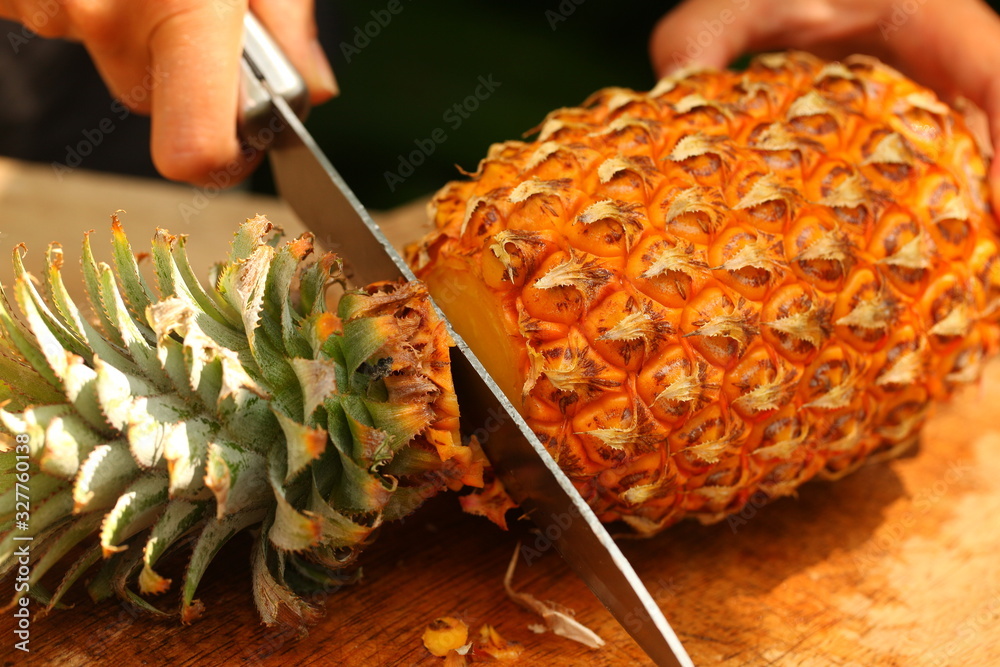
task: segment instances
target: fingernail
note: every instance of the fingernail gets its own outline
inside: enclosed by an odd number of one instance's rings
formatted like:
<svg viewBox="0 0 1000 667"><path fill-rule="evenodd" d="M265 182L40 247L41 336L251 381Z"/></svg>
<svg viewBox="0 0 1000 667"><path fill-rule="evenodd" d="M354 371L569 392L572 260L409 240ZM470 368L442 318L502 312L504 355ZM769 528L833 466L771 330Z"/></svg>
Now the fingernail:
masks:
<svg viewBox="0 0 1000 667"><path fill-rule="evenodd" d="M332 69L326 56L319 42L315 39L310 45L310 55L312 63L312 72L314 76L313 84L314 88L312 95L314 103L322 102L339 94L339 88Z"/></svg>

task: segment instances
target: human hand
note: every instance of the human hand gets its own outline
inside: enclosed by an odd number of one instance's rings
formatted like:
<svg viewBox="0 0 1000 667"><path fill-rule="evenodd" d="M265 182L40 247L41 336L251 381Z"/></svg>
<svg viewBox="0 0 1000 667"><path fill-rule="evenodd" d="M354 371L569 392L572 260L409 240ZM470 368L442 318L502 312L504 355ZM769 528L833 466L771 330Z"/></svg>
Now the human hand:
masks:
<svg viewBox="0 0 1000 667"><path fill-rule="evenodd" d="M151 149L153 162L164 177L203 185L233 182L248 176L260 156L241 153L236 130L243 20L249 5L269 30L307 82L312 103L320 103L337 93L333 74L316 38L312 0L0 0L0 17L16 20L42 36L66 38L84 43L112 94L133 111L151 115Z"/></svg>
<svg viewBox="0 0 1000 667"><path fill-rule="evenodd" d="M662 19L652 33L650 48L654 68L662 76L683 65L697 64L723 68L744 52L783 48L804 49L826 58L840 58L853 53L866 53L878 57L951 101L960 94L987 112L994 155L990 177L995 212L1000 218L1000 17L980 0L804 0L796 3L783 0L688 0Z"/></svg>

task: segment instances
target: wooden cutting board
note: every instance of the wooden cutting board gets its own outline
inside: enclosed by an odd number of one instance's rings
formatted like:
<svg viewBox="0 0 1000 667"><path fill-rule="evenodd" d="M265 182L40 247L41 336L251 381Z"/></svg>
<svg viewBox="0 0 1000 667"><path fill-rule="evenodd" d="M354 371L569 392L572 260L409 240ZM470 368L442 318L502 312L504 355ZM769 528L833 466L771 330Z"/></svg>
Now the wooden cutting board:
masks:
<svg viewBox="0 0 1000 667"><path fill-rule="evenodd" d="M745 511L739 519L707 527L687 522L649 540L622 540L622 548L663 609L698 665L990 666L1000 661L1000 360L988 365L982 383L940 409L926 429L919 450L893 462L869 466L838 483L810 483L795 497ZM518 570L515 585L539 598L553 600L576 610L577 617L608 641L602 650L590 650L551 634L535 634L527 627L538 620L505 598L501 578L518 540L535 540L524 521L506 534L482 519L462 514L453 497L438 498L401 524L388 526L362 558L364 581L329 596L325 618L304 637L259 625L249 586L249 536L238 537L221 552L199 591L208 611L191 627L134 615L118 602L95 605L81 598L73 609L32 620L30 655L13 650L11 612L0 615L1 665L344 665L439 665L423 648L419 637L428 622L441 615L459 616L474 629L486 622L525 648L520 665L645 665L645 657L553 551ZM190 188L75 172L58 183L47 168L0 161L0 246L29 242L28 265L38 267L46 242L59 238L74 257L82 230L97 228L96 247L107 249L107 216L116 208L125 208L124 223L138 251L156 225L192 235L195 261L203 265L222 256L237 222L260 211L293 232L300 228L283 203L235 192L210 197ZM422 206L382 218L396 238L417 236Z"/></svg>

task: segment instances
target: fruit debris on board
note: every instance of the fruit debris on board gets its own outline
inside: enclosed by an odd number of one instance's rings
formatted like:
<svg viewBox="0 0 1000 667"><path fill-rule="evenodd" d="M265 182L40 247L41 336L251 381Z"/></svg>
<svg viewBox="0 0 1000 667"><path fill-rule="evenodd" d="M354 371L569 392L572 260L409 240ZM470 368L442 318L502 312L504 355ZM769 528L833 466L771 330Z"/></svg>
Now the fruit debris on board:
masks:
<svg viewBox="0 0 1000 667"><path fill-rule="evenodd" d="M507 661L518 660L525 648L519 644L508 641L490 624L484 624L480 627L478 641L474 644L473 649L476 655L484 654L497 661Z"/></svg>
<svg viewBox="0 0 1000 667"><path fill-rule="evenodd" d="M627 522L638 534L652 534L687 516L711 523L740 510L752 498L784 497L813 477L836 478L877 457L896 455L914 442L933 402L978 379L984 358L996 351L1000 337L1000 262L997 221L991 216L983 158L962 119L936 96L875 59L859 56L828 63L801 52L759 55L744 72L691 69L674 73L646 93L618 88L600 90L580 107L552 111L533 140L495 144L468 179L451 183L436 194L429 208L435 230L407 253L416 273L602 520ZM464 501L482 513L501 506L493 492L484 502Z"/></svg>
<svg viewBox="0 0 1000 667"><path fill-rule="evenodd" d="M466 648L460 654L464 654L468 649L469 628L463 620L452 617L442 617L436 619L429 624L423 634L422 639L425 648L433 655L439 657L445 657L451 652L457 652L461 649Z"/></svg>
<svg viewBox="0 0 1000 667"><path fill-rule="evenodd" d="M484 658L491 662L506 662L518 659L525 649L519 644L507 641L491 624L484 624L480 627L476 637L469 641L469 628L465 622L455 617L441 617L431 622L424 631L422 638L423 645L432 655L443 658L446 666L456 666L479 661Z"/></svg>
<svg viewBox="0 0 1000 667"><path fill-rule="evenodd" d="M575 619L574 611L554 602L543 602L528 593L516 591L513 585L513 578L521 551L520 542L516 547L505 574L503 582L504 590L509 598L524 608L540 617L544 623L542 632L546 628L555 634L581 644L592 649L602 648L605 644L603 639L593 631Z"/></svg>
<svg viewBox="0 0 1000 667"><path fill-rule="evenodd" d="M186 239L158 231L151 246L157 291L147 285L117 218L113 220L112 266L95 260L89 236L83 242L82 269L90 310L80 310L64 286L62 248L51 245L40 284L24 270L22 246L14 249L15 284L0 294L0 429L4 445L0 458L0 577L15 570L17 538L33 537L30 593L54 607L76 581L91 577L86 589L95 600L116 595L156 614L168 613L148 597L174 590L183 622L197 617L204 607L194 596L207 567L221 546L240 530L258 528L252 554L252 591L263 622L301 625L316 617L318 594L356 578L356 555L382 524L402 518L440 490L482 484L482 462L459 439L457 405L449 369L450 336L430 306L423 284L386 282L342 294L336 313L327 312L326 288L339 279L339 261L332 253L314 258L311 234L279 244L269 221L259 216L239 226L227 261L215 268L209 289L197 280L185 252ZM182 581L172 582L157 571L174 551L189 561ZM15 498L30 478L30 519L15 512ZM44 587L40 579L51 570L55 588Z"/></svg>

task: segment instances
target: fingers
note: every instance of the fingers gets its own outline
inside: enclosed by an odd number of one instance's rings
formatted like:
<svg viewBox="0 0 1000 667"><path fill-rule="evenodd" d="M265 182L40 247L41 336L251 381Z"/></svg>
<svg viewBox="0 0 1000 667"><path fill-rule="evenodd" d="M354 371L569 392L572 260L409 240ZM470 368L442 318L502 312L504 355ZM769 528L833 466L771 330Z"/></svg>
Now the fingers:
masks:
<svg viewBox="0 0 1000 667"><path fill-rule="evenodd" d="M989 178L994 210L1000 220L1000 16L979 0L930 0L885 37L898 60L906 64L908 72L916 79L948 97L961 95L969 99L986 112L994 155Z"/></svg>
<svg viewBox="0 0 1000 667"><path fill-rule="evenodd" d="M758 12L762 11L763 0L756 2L749 0L688 0L660 20L651 35L650 52L655 72L659 77L685 66L695 64L718 68L723 68L744 51L752 40Z"/></svg>
<svg viewBox="0 0 1000 667"><path fill-rule="evenodd" d="M75 37L70 31L68 18L60 0L0 0L0 17L18 22L25 26L33 32L44 37Z"/></svg>
<svg viewBox="0 0 1000 667"><path fill-rule="evenodd" d="M150 113L152 94L152 89L159 79L153 75L150 54L146 42L146 29L140 12L124 10L124 4L130 0L117 0L97 2L64 2L69 31L84 43L109 92L129 110L145 114Z"/></svg>
<svg viewBox="0 0 1000 667"><path fill-rule="evenodd" d="M910 7L891 0L804 0L792 3L778 0L688 0L661 20L651 35L650 52L656 73L661 76L681 67L693 64L722 68L744 52L777 48L804 48L825 57L841 57L855 51L877 55L949 99L961 94L986 110L995 153L990 176L993 201L1000 210L1000 17L980 0L925 0Z"/></svg>
<svg viewBox="0 0 1000 667"><path fill-rule="evenodd" d="M929 0L921 8L886 36L886 40L898 59L906 63L914 78L946 95L962 94L987 111L995 143L1000 127L1000 17L980 0Z"/></svg>
<svg viewBox="0 0 1000 667"><path fill-rule="evenodd" d="M98 69L113 95L129 110L152 114L151 153L156 168L167 178L199 184L225 186L239 181L249 174L260 156L251 159L241 153L236 129L243 23L249 0L21 0L0 0L0 16L17 19L40 34L78 39L88 48ZM314 88L314 99L329 97L334 87L328 65L325 75L309 44L315 39L311 0L281 3L284 13L277 12L272 5L269 25L281 32L279 38L288 46Z"/></svg>
<svg viewBox="0 0 1000 667"><path fill-rule="evenodd" d="M327 100L339 92L333 72L318 40L312 0L296 2L283 2L279 0L251 0L250 6L261 21L269 30L290 60L302 75L309 89L312 104L317 104Z"/></svg>
<svg viewBox="0 0 1000 667"><path fill-rule="evenodd" d="M880 16L892 7L890 0L804 0L797 2L785 2L781 0L688 0L660 21L653 33L650 48L655 71L661 76L678 67L695 64L721 68L745 52L781 48L802 48L811 50L820 55L828 55L850 46L843 55L858 50L858 45L864 45L863 51L879 53L879 45L872 42Z"/></svg>
<svg viewBox="0 0 1000 667"><path fill-rule="evenodd" d="M212 6L220 3L188 2L163 3L172 7L153 18L148 27L148 40L152 71L158 79L152 89L152 127L151 150L154 164L165 177L200 184L218 183L222 174L229 174L226 183L240 180L249 173L248 165L240 152L236 129L243 21L247 1L227 0L226 6L233 5L234 11L215 12Z"/></svg>
<svg viewBox="0 0 1000 667"><path fill-rule="evenodd" d="M240 181L252 171L253 163L241 153L236 128L243 22L249 0L23 0L0 0L0 16L14 18L42 34L79 39L85 44L111 93L129 110L152 114L151 152L154 164L166 178L200 184L228 185ZM308 1L284 3L296 7L312 4ZM305 26L307 17L299 15L298 22ZM297 17L298 9L287 14Z"/></svg>

